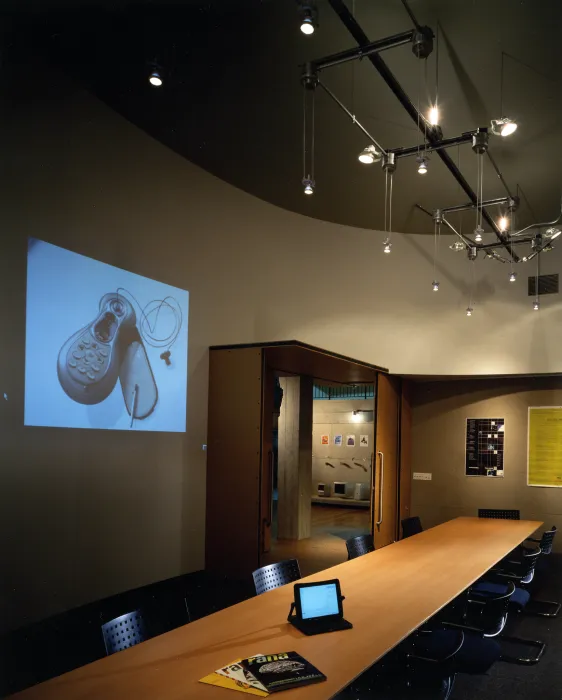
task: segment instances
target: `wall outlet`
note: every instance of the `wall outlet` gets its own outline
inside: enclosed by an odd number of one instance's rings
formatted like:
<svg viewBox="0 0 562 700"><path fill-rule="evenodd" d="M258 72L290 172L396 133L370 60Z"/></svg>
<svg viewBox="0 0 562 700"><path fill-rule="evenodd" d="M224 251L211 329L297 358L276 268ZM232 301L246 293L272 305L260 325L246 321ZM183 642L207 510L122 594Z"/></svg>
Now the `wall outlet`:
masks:
<svg viewBox="0 0 562 700"><path fill-rule="evenodd" d="M414 472L413 475L413 479L416 480L424 480L428 481L432 480L432 473L426 473Z"/></svg>

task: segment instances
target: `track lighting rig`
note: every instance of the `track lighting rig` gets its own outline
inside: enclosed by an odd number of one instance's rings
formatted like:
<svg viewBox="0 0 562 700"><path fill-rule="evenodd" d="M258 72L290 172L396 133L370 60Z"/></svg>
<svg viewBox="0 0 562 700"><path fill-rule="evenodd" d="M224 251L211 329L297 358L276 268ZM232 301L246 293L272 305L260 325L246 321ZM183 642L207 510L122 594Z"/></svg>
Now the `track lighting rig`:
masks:
<svg viewBox="0 0 562 700"><path fill-rule="evenodd" d="M562 218L562 213L553 221L533 225L519 231L513 231L514 214L519 206L519 198L513 195L490 151L489 144L490 134L505 138L516 130L517 122L505 116L491 122L491 127L481 127L452 138L444 138L439 121L437 104L433 105L428 119L416 108L381 56L383 51L409 44L416 59L426 59L432 54L435 35L430 27L419 25L406 0L401 0L415 28L375 41L370 41L343 0L327 0L359 46L306 63L302 67L301 80L305 93L315 93L319 86L366 137L370 143L359 155L359 160L368 165L379 161L385 176L385 231L384 252L389 253L391 248L392 220L392 183L399 159L414 155L420 175L428 173L429 153L435 153L449 170L469 199L466 204L438 209L432 212L416 206L434 219L436 240L443 224L452 230L459 239L451 248L466 251L470 260L474 261L481 250L487 257L511 264L527 261L552 248L552 240L561 234L555 226ZM395 95L423 135L423 147L384 148L321 79L322 71L347 62L368 59ZM448 153L447 148L469 143L478 159L478 191L474 191ZM484 158L488 159L506 192L505 197L485 201L483 196ZM449 212L471 210L476 213L476 226L472 236L464 235L456 230L446 217ZM483 243L484 221L490 227L496 239L493 243ZM531 245L531 253L520 258L514 248L523 244ZM499 222L489 211L490 207L502 207ZM305 132L304 145L306 174L306 100L305 96ZM302 184L309 185L313 178L305 174ZM512 270L509 281L514 281L517 275ZM439 283L434 280L433 291L439 290ZM495 248L504 248L501 256ZM531 229L536 229L535 234L527 233ZM502 96L503 92L503 66L502 62ZM312 146L312 164L314 158Z"/></svg>

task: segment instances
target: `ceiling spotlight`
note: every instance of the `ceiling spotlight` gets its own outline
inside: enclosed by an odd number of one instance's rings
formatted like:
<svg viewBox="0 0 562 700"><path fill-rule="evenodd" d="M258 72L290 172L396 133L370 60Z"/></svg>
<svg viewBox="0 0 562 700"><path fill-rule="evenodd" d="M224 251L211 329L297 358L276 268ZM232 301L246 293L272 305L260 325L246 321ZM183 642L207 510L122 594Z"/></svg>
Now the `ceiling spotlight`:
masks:
<svg viewBox="0 0 562 700"><path fill-rule="evenodd" d="M473 310L469 305L466 310L466 315L471 317Z"/></svg>
<svg viewBox="0 0 562 700"><path fill-rule="evenodd" d="M315 192L314 191L315 184L313 180L309 178L305 178L301 181L304 187L304 193L307 195L311 195Z"/></svg>
<svg viewBox="0 0 562 700"><path fill-rule="evenodd" d="M388 238L383 241L383 252L387 254L390 254L392 245L390 242L390 240Z"/></svg>
<svg viewBox="0 0 562 700"><path fill-rule="evenodd" d="M507 230L509 226L509 221L507 217L506 216L502 216L499 220L498 225L499 229L503 232L507 231Z"/></svg>
<svg viewBox="0 0 562 700"><path fill-rule="evenodd" d="M369 145L359 154L358 158L360 162L366 164L371 164L380 161L382 157L382 153L380 153L373 145Z"/></svg>
<svg viewBox="0 0 562 700"><path fill-rule="evenodd" d="M315 7L310 3L305 3L301 5L300 14L300 22L301 20L300 28L301 32L306 35L312 35L316 29L317 21L317 12Z"/></svg>
<svg viewBox="0 0 562 700"><path fill-rule="evenodd" d="M432 290L436 292L439 291L439 282L437 281L433 281L432 286Z"/></svg>
<svg viewBox="0 0 562 700"><path fill-rule="evenodd" d="M505 137L510 135L514 133L518 127L517 123L513 120L507 117L503 117L500 119L491 121L491 128L493 134Z"/></svg>
<svg viewBox="0 0 562 700"><path fill-rule="evenodd" d="M550 239L553 240L559 236L562 232L561 230L555 227L549 227L545 232L545 236Z"/></svg>
<svg viewBox="0 0 562 700"><path fill-rule="evenodd" d="M479 242L478 243L482 241L482 235L484 232L483 228L479 225L478 225L474 231L475 238L475 242Z"/></svg>
<svg viewBox="0 0 562 700"><path fill-rule="evenodd" d="M536 299L533 303L533 310L538 311L540 308L540 304L538 299Z"/></svg>
<svg viewBox="0 0 562 700"><path fill-rule="evenodd" d="M161 75L159 71L155 69L154 69L150 72L149 77L149 83L154 87L158 87L162 86L163 82Z"/></svg>
<svg viewBox="0 0 562 700"><path fill-rule="evenodd" d="M511 272L509 277L509 281L511 282L515 282L517 278L517 273L515 272Z"/></svg>
<svg viewBox="0 0 562 700"><path fill-rule="evenodd" d="M429 123L433 126L437 126L439 123L439 111L437 106L435 105L430 108L428 118Z"/></svg>
<svg viewBox="0 0 562 700"><path fill-rule="evenodd" d="M419 156L415 159L418 163L418 170L417 170L419 174L426 174L428 169L427 167L427 163L429 159L427 156Z"/></svg>
<svg viewBox="0 0 562 700"><path fill-rule="evenodd" d="M462 241L458 240L449 246L449 248L454 251L461 251L465 249L465 245Z"/></svg>

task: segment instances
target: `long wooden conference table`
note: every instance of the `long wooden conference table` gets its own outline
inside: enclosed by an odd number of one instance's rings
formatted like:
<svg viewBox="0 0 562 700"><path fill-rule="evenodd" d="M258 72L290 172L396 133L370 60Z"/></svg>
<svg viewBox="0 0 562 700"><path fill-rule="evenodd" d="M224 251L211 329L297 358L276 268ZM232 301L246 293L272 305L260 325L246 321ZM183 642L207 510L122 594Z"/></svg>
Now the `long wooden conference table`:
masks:
<svg viewBox="0 0 562 700"><path fill-rule="evenodd" d="M188 699L209 700L250 697L221 688L198 683L199 679L232 661L258 653L267 654L295 650L327 675L328 681L287 691L281 694L289 700L315 700L331 698L428 619L457 596L541 526L542 522L483 519L461 517L374 552L303 579L304 582L339 578L344 596L344 615L354 625L352 630L307 637L286 622L293 596L293 585L283 586L131 648L70 672L13 696L19 700L182 700Z"/></svg>

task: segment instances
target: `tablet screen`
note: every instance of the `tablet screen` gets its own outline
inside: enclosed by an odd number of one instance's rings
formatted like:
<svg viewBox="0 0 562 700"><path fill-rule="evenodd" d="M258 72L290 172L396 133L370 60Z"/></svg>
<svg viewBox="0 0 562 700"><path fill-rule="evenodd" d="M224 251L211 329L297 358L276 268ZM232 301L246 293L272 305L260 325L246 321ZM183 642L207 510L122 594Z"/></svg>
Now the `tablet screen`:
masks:
<svg viewBox="0 0 562 700"><path fill-rule="evenodd" d="M307 586L300 589L300 602L303 619L307 619L321 617L331 615L337 615L339 611L337 589L335 583L328 583L315 586Z"/></svg>

